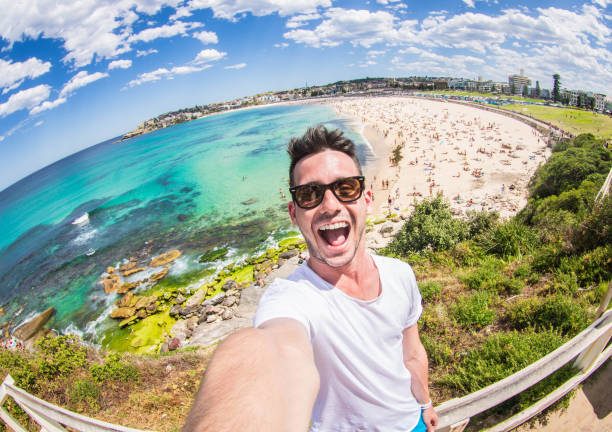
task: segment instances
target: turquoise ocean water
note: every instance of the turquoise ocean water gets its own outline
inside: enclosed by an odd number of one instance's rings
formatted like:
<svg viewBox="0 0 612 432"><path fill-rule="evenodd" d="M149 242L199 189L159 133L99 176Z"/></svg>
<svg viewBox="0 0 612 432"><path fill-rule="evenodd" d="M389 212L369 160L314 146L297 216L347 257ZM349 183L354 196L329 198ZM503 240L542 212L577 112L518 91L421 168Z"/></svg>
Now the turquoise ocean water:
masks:
<svg viewBox="0 0 612 432"><path fill-rule="evenodd" d="M53 305L57 312L50 325L58 331L77 331L86 340L97 343L101 330L115 324L107 316L116 297L107 295L96 281L105 269L146 249L151 256L176 247L184 254L172 268L172 273L188 272L204 265L197 261L202 252L219 247L228 247L231 251L228 259L233 260L264 250L292 229L280 189L288 196L288 157L285 150L289 137L302 135L309 126L322 123L332 128L340 127L357 143L360 159L367 165L375 157L350 120L338 118L330 107L319 105L299 106L273 106L216 115L182 124L124 141L111 140L93 146L50 165L0 192L0 300L6 311L0 322L9 321L16 324Z"/></svg>

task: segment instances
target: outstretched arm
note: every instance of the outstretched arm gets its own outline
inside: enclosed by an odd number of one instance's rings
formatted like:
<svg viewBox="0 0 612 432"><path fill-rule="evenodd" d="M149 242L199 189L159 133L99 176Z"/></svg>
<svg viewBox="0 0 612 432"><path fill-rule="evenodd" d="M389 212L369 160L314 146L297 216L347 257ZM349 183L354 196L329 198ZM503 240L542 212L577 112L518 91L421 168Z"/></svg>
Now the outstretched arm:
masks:
<svg viewBox="0 0 612 432"><path fill-rule="evenodd" d="M427 354L419 338L417 323L403 330L403 346L404 364L411 374L411 390L417 401L421 405L427 404L431 401L428 388L428 361ZM423 418L428 432L433 432L438 424L438 417L433 407L423 410Z"/></svg>
<svg viewBox="0 0 612 432"><path fill-rule="evenodd" d="M312 350L305 327L294 319L271 319L257 328L243 329L227 338L216 350L207 368L189 415L182 432L285 431L307 431L312 410L319 387L319 376L314 362Z"/></svg>

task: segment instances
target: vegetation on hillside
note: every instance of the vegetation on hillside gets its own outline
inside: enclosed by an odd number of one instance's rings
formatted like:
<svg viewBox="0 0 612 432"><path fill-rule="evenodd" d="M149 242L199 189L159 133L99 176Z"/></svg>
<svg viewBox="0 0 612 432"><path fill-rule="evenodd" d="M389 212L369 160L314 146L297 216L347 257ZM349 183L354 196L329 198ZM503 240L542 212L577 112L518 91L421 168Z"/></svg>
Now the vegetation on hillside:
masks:
<svg viewBox="0 0 612 432"><path fill-rule="evenodd" d="M494 213L474 212L465 221L453 217L448 203L440 196L419 203L393 242L382 252L408 261L415 271L424 302L424 309L420 322L420 334L429 356L432 398L437 403L475 391L520 370L553 350L585 328L590 322L612 276L612 198L608 197L595 206L594 199L612 164L609 151L591 135L583 135L558 144L548 162L539 168L530 183L530 199L526 207L512 219L503 221ZM48 401L95 418L135 428L163 431L179 431L186 416L213 348L188 350L167 355L140 356L100 352L81 345L72 335L40 340L34 352L0 351L0 374L12 374L18 386ZM575 372L568 366L532 388L487 413L470 427L479 429L498 416L522 409L558 386ZM30 430L38 430L10 399L6 405Z"/></svg>
<svg viewBox="0 0 612 432"><path fill-rule="evenodd" d="M496 214L472 213L465 221L452 217L450 206L439 196L416 205L414 212L385 252L404 259L413 266L423 294L424 310L420 323L421 336L430 358L433 398L438 402L478 390L521 369L555 349L585 328L591 321L612 276L612 197L608 197L595 206L594 199L612 165L610 153L591 133L557 145L549 161L538 169L531 181L529 202L519 214L507 221L500 221ZM488 414L520 410L558 386L575 372L567 366L532 389L517 396Z"/></svg>

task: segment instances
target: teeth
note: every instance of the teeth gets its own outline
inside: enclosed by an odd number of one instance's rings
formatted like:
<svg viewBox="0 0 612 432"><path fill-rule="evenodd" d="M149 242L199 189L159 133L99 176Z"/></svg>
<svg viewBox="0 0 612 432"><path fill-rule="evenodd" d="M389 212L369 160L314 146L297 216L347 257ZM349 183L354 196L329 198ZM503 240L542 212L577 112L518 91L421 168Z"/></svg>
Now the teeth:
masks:
<svg viewBox="0 0 612 432"><path fill-rule="evenodd" d="M319 230L323 231L324 230L332 230L346 227L349 225L345 222L338 222L336 223L335 223L324 225L319 228Z"/></svg>

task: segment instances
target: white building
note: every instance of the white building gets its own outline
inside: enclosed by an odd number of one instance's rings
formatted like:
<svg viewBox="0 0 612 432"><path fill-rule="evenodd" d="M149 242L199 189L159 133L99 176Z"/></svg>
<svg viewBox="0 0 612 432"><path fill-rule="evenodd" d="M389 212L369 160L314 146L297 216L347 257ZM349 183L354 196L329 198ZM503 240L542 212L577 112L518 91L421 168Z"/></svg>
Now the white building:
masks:
<svg viewBox="0 0 612 432"><path fill-rule="evenodd" d="M602 112L605 110L605 96L607 95L603 94L595 93L593 96L595 100L595 105L594 107L595 111Z"/></svg>

